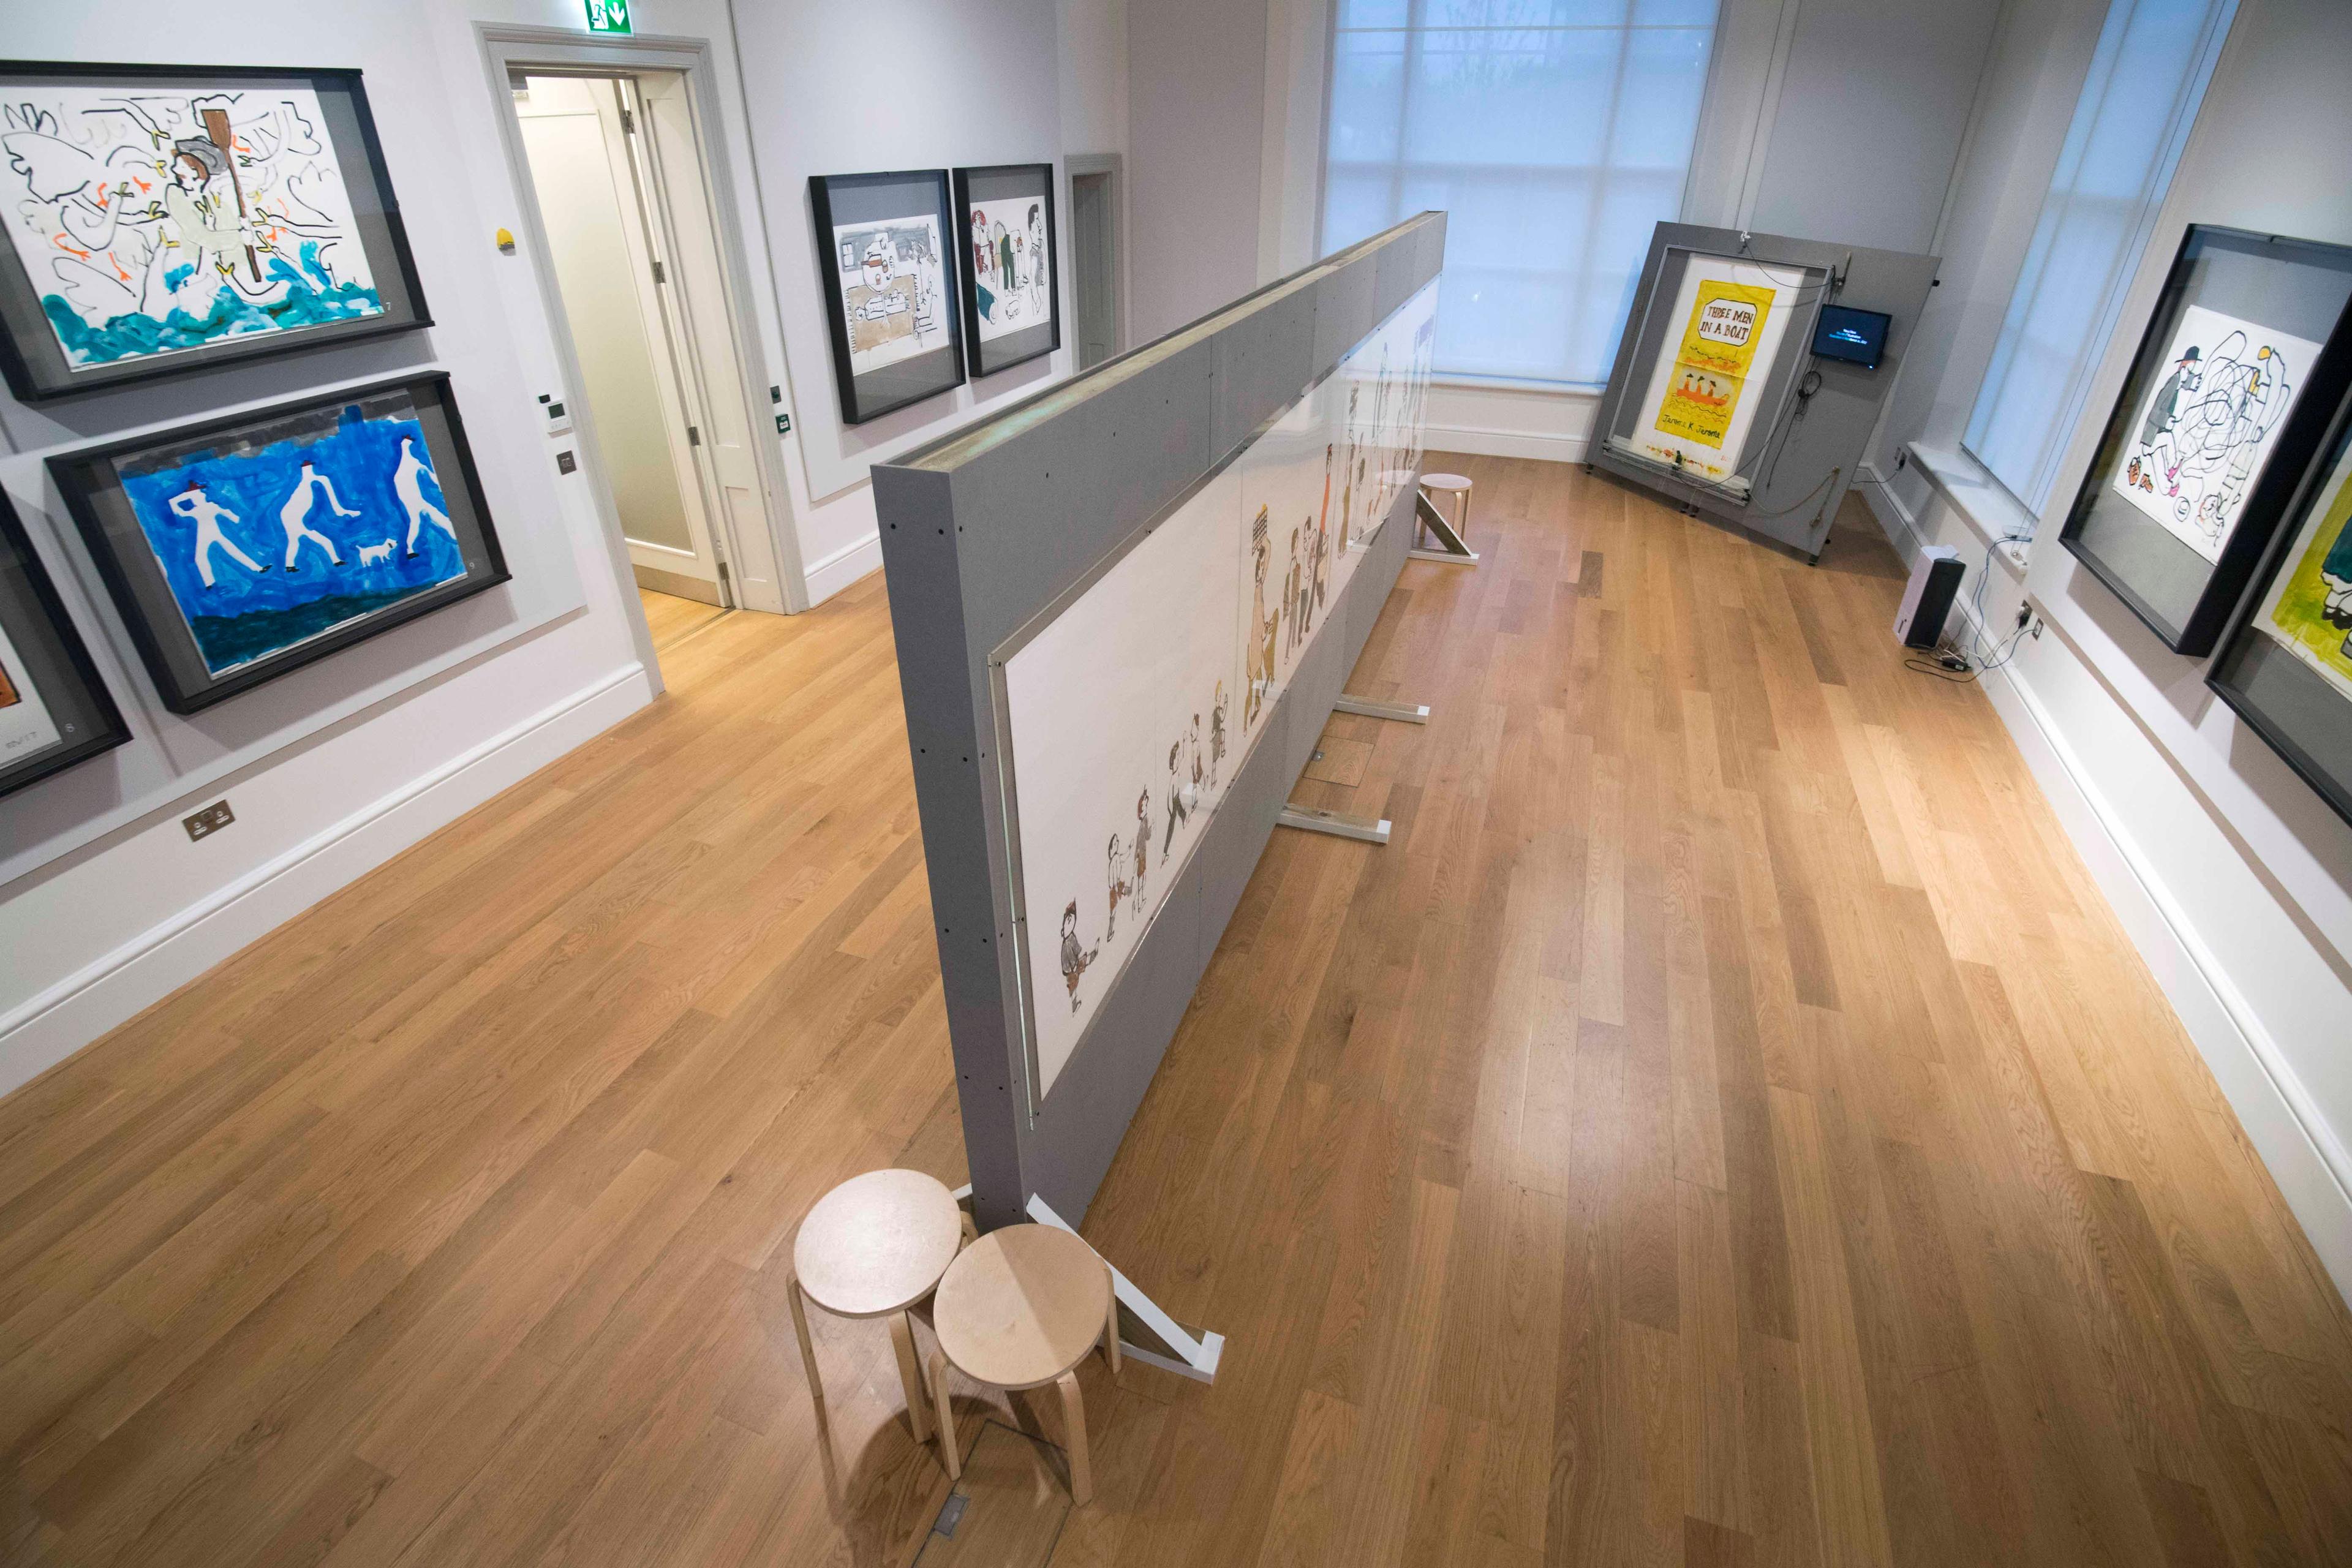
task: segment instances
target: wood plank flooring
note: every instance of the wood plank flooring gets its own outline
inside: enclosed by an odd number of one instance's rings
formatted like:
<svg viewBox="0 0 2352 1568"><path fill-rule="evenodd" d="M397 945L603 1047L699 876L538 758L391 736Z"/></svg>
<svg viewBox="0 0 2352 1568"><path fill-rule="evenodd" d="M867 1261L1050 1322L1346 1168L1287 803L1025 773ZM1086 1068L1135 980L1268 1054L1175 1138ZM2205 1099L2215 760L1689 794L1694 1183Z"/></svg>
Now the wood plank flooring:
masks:
<svg viewBox="0 0 2352 1568"><path fill-rule="evenodd" d="M1054 1564L2317 1563L2352 1557L2352 1321L1979 691L1906 672L1888 635L1898 568L1865 518L1847 519L1817 570L1559 465L1446 458L1476 479L1477 569L1410 565L1352 687L1433 704L1427 729L1339 717L1299 799L1394 820L1390 847L1277 833L1090 1215L1087 1235L1176 1314L1230 1336L1218 1384L1087 1367L1097 1498L1060 1528ZM667 695L0 1103L0 1562L83 1564L904 1563L947 1486L906 1431L887 1335L812 1314L835 1426L814 1426L781 1284L798 1214L836 1179L890 1162L962 1180L955 1104L882 583L875 577L804 617L713 616L664 638ZM962 1394L962 1441L989 1415L1052 1436L1055 1413Z"/></svg>

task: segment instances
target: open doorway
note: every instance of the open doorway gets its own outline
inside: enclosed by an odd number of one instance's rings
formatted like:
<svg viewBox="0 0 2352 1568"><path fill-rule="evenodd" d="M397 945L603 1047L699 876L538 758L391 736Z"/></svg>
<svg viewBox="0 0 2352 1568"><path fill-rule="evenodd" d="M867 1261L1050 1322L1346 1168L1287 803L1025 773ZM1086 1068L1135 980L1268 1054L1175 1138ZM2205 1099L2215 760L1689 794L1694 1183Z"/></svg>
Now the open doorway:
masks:
<svg viewBox="0 0 2352 1568"><path fill-rule="evenodd" d="M566 389L590 458L608 489L651 624L677 624L687 605L782 610L763 485L753 444L761 426L746 396L740 337L725 290L723 264L684 71L619 71L516 66L508 79L545 246L541 260L563 310L579 384Z"/></svg>
<svg viewBox="0 0 2352 1568"><path fill-rule="evenodd" d="M1124 349L1122 291L1119 160L1116 154L1077 154L1065 160L1069 184L1068 203L1077 370L1084 370L1115 356Z"/></svg>

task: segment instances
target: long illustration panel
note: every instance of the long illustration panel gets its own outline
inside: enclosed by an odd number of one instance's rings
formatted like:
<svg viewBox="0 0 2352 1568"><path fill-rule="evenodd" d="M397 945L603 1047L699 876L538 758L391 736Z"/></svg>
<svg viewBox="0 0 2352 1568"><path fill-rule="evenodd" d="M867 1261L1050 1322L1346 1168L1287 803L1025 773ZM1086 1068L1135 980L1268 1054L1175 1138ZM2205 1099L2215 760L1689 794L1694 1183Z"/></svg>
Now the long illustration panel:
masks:
<svg viewBox="0 0 2352 1568"><path fill-rule="evenodd" d="M1001 662L999 692L1012 766L1015 882L1023 893L1023 1003L1038 1102L1084 1041L1096 1003L1108 994L1139 945L1299 661L1321 635L1354 564L1399 494L1417 479L1436 299L1434 283L1420 291L1212 477Z"/></svg>

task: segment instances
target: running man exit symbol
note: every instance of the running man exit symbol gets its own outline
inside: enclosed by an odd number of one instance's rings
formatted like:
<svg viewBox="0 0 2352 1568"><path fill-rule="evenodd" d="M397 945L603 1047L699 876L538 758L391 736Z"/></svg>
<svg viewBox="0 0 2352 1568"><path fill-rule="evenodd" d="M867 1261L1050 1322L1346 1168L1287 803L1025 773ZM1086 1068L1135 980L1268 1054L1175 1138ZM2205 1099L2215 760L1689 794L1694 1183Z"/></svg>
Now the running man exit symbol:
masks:
<svg viewBox="0 0 2352 1568"><path fill-rule="evenodd" d="M629 0L585 0L588 30L593 33L624 35L632 34Z"/></svg>

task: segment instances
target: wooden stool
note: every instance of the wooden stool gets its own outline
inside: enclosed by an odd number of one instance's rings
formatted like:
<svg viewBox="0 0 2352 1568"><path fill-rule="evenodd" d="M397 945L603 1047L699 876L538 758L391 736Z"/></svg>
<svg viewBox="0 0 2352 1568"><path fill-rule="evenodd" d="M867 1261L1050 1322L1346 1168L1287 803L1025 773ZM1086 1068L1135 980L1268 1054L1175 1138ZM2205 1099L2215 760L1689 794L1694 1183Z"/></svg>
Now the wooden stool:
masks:
<svg viewBox="0 0 2352 1568"><path fill-rule="evenodd" d="M1474 482L1467 477L1451 473L1425 473L1421 478L1421 488L1425 491L1437 493L1432 497L1433 505L1441 505L1440 496L1452 495L1455 500L1454 533L1466 541L1467 512ZM1421 531L1417 524L1415 531L1417 539Z"/></svg>
<svg viewBox="0 0 2352 1568"><path fill-rule="evenodd" d="M970 1246L950 1264L932 1300L932 1321L941 1351L930 1362L929 1373L941 1451L951 1480L961 1477L946 1377L949 1363L982 1384L1011 1392L1056 1384L1065 1418L1073 1502L1083 1507L1091 1498L1090 1458L1080 1389L1073 1370L1097 1343L1103 1344L1115 1375L1121 1369L1112 1277L1108 1265L1080 1238L1058 1228L1022 1223L992 1231Z"/></svg>
<svg viewBox="0 0 2352 1568"><path fill-rule="evenodd" d="M931 1436L908 1310L932 1293L965 1239L969 1221L947 1187L933 1177L911 1170L884 1169L855 1177L831 1189L804 1216L796 1237L788 1295L813 1402L821 1426L828 1423L820 1373L813 1352L803 1298L837 1317L855 1319L887 1318L914 1436L919 1443ZM949 1467L954 1467L950 1433Z"/></svg>

